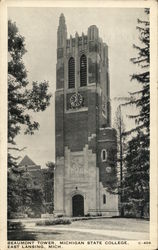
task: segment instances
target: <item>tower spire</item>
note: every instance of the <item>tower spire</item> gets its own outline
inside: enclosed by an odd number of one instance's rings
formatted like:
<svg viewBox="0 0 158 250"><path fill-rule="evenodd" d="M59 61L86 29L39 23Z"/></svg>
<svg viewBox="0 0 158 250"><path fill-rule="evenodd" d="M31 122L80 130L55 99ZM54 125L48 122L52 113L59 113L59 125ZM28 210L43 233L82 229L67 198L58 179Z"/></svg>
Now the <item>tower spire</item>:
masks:
<svg viewBox="0 0 158 250"><path fill-rule="evenodd" d="M62 12L59 19L59 23L57 35L57 44L58 48L62 48L65 47L66 43L67 35L67 29L64 15Z"/></svg>
<svg viewBox="0 0 158 250"><path fill-rule="evenodd" d="M65 17L63 13L61 13L59 20L59 25L61 25L65 24Z"/></svg>

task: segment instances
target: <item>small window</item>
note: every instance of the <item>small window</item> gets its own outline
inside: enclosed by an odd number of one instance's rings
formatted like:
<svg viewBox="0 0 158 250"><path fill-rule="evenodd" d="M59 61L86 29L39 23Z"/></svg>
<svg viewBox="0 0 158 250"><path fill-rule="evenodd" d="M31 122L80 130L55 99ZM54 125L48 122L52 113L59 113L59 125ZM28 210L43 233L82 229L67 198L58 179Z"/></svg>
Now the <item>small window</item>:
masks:
<svg viewBox="0 0 158 250"><path fill-rule="evenodd" d="M107 161L107 152L104 148L101 153L101 157L102 161Z"/></svg>
<svg viewBox="0 0 158 250"><path fill-rule="evenodd" d="M106 204L106 196L107 195L103 194L103 204Z"/></svg>

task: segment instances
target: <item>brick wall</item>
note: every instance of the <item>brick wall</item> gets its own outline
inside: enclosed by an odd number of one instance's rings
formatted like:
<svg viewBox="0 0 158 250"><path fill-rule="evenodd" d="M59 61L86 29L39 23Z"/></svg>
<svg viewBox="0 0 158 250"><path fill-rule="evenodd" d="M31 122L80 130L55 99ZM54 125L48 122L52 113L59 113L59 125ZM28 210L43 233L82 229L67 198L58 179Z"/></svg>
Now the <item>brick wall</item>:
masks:
<svg viewBox="0 0 158 250"><path fill-rule="evenodd" d="M74 151L80 151L84 149L85 144L88 144L88 131L87 124L88 120L87 111L83 111L85 112L78 112L65 114L64 119L64 145L69 147L68 148L73 152Z"/></svg>
<svg viewBox="0 0 158 250"><path fill-rule="evenodd" d="M106 128L99 131L99 132L97 144L97 165L99 168L99 178L103 185L103 187L113 186L116 182L117 172L116 174L117 161L116 163L117 152L116 133L117 132L113 129L109 128ZM102 161L101 153L104 148L107 152L107 159L106 161ZM109 171L108 173L106 169L108 167L112 168L111 169L110 173Z"/></svg>

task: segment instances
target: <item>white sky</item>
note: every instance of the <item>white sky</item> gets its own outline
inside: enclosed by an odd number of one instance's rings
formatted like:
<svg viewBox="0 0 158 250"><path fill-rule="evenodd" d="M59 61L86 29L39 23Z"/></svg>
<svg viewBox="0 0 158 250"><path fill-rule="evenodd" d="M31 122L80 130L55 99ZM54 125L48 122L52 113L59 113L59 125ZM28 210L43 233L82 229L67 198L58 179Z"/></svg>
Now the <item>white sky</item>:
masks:
<svg viewBox="0 0 158 250"><path fill-rule="evenodd" d="M135 72L136 73L139 69L130 62L130 58L136 56L136 51L132 48L133 43L138 44L138 31L136 30L137 18L145 19L144 8L36 8L27 7L23 8L19 7L17 8L8 8L8 18L16 22L18 28L21 35L25 37L26 48L28 52L24 55L23 59L27 70L28 70L28 81L39 81L48 80L51 93L54 94L56 83L56 53L57 31L60 13L64 13L66 21L68 34L74 36L76 31L81 35L82 31L86 34L89 26L95 24L99 29L99 35L109 47L110 84L112 104L112 117L114 117L116 107L116 103L112 100L116 97L121 96L127 96L128 92L135 91L138 87L137 83L130 82L130 75ZM52 98L51 104L45 112L34 114L33 119L38 120L40 124L40 129L32 136L21 135L17 137L17 143L19 147L28 147L21 154L22 157L27 154L35 163L44 167L47 161L54 161L55 157L54 107L54 95Z"/></svg>

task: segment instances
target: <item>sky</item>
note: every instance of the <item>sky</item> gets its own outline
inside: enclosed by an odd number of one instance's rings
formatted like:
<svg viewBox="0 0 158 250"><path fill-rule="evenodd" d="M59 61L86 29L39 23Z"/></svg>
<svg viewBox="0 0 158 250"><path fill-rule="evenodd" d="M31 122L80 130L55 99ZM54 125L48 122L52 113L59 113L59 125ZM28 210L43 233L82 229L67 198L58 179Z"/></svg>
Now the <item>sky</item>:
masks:
<svg viewBox="0 0 158 250"><path fill-rule="evenodd" d="M116 110L119 103L115 101L115 97L124 97L128 96L128 93L134 91L139 88L138 84L130 81L130 75L139 72L138 68L130 62L130 57L134 57L138 54L133 48L133 44L139 44L137 25L137 19L145 19L144 8L58 8L54 7L50 8L14 7L10 7L8 10L8 18L15 22L21 35L25 37L25 41L27 52L23 58L24 63L28 72L28 79L30 83L33 81L41 81L45 80L49 81L49 90L52 94L51 104L46 111L34 114L32 118L40 123L40 128L33 136L25 135L22 132L16 139L17 145L21 148L25 147L27 148L20 153L23 158L27 154L34 162L42 167L49 161L55 161L55 117L54 96L56 85L56 58L57 36L57 30L59 21L59 17L62 12L65 16L68 34L68 38L70 34L74 37L76 30L80 36L83 31L86 35L89 26L95 24L99 29L99 35L108 46L109 48L109 64L110 86L112 109L112 120L113 122Z"/></svg>

